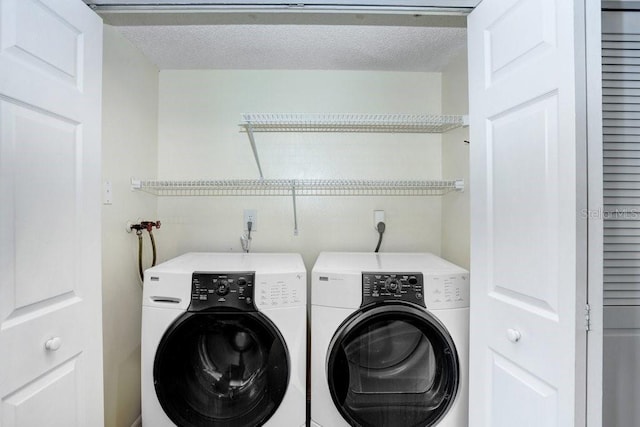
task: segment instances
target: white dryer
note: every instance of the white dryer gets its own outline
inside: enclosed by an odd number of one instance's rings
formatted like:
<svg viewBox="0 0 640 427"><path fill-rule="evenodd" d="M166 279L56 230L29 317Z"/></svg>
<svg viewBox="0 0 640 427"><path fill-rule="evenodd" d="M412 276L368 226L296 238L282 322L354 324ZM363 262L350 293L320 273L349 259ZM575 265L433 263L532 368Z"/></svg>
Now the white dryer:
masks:
<svg viewBox="0 0 640 427"><path fill-rule="evenodd" d="M226 427L249 426L305 426L306 403L306 273L302 258L298 254L220 253L189 253L145 271L142 318L142 421L145 426L157 427L174 426L186 427L215 426Z"/></svg>
<svg viewBox="0 0 640 427"><path fill-rule="evenodd" d="M311 309L311 426L318 427L360 426L367 427L467 427L468 420L469 275L467 271L434 255L427 253L320 253L312 272Z"/></svg>

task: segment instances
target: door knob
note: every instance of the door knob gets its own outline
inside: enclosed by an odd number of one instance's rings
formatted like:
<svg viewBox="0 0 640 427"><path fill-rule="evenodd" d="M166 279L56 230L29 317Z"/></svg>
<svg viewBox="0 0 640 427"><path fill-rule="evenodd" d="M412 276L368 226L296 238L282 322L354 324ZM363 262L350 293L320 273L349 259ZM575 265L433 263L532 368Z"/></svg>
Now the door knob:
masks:
<svg viewBox="0 0 640 427"><path fill-rule="evenodd" d="M60 348L62 343L61 338L57 337L55 337L50 339L45 342L45 348L50 351L56 351Z"/></svg>
<svg viewBox="0 0 640 427"><path fill-rule="evenodd" d="M510 328L508 329L507 330L507 337L510 341L514 343L518 342L521 338L521 334L518 330Z"/></svg>

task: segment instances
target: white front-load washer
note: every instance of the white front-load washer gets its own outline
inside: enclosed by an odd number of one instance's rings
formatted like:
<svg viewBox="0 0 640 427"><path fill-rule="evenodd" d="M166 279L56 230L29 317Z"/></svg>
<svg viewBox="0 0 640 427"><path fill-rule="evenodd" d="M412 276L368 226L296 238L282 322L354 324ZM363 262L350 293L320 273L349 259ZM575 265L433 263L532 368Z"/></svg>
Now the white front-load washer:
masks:
<svg viewBox="0 0 640 427"><path fill-rule="evenodd" d="M468 421L469 273L465 270L430 253L325 253L319 255L312 272L311 303L311 425L325 427L357 426L370 427L467 427Z"/></svg>
<svg viewBox="0 0 640 427"><path fill-rule="evenodd" d="M149 269L145 273L142 316L142 421L145 426L156 427L174 426L185 427L216 426L224 427L253 426L304 426L306 413L306 272L301 256L296 254L226 253L189 253Z"/></svg>

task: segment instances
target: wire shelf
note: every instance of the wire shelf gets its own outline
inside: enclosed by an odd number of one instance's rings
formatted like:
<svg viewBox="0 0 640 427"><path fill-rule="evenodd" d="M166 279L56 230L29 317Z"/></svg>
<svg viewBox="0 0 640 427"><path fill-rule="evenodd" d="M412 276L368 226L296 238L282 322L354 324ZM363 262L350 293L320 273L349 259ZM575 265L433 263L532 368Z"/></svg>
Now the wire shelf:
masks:
<svg viewBox="0 0 640 427"><path fill-rule="evenodd" d="M442 133L466 125L466 117L461 115L430 115L408 114L375 114L307 113L246 113L242 115L244 122L240 126L253 132L352 132L375 133Z"/></svg>
<svg viewBox="0 0 640 427"><path fill-rule="evenodd" d="M159 196L436 196L446 194L452 191L463 191L465 182L460 180L438 181L434 180L422 181L352 180L259 180L242 179L240 180L169 180L165 181L145 180L132 180L132 189L138 190Z"/></svg>

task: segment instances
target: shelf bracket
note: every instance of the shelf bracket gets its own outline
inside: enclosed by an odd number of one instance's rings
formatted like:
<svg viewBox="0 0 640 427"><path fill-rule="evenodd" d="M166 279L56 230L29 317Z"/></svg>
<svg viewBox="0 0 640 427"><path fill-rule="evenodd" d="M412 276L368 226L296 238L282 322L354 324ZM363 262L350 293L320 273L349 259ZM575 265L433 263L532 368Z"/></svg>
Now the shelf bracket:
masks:
<svg viewBox="0 0 640 427"><path fill-rule="evenodd" d="M296 196L296 190L295 181L292 181L292 185L291 189L292 193L293 208L294 226L294 236L298 236L298 226L297 217Z"/></svg>
<svg viewBox="0 0 640 427"><path fill-rule="evenodd" d="M264 179L263 173L261 167L257 150L254 137L252 124L248 121L246 124L246 128L249 139L253 153L258 169L260 177L260 179Z"/></svg>

